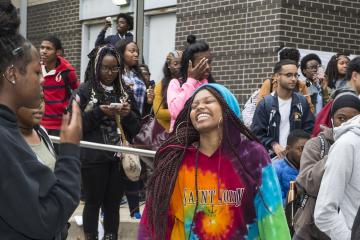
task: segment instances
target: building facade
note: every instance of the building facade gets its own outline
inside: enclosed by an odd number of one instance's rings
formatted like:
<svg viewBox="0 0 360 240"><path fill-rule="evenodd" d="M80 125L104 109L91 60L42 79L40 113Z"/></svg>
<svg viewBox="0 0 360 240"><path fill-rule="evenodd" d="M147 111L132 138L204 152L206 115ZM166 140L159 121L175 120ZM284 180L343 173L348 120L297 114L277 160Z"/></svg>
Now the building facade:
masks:
<svg viewBox="0 0 360 240"><path fill-rule="evenodd" d="M309 52L308 50L317 50L319 55L330 56L335 52L345 51L356 55L360 55L360 0L354 0L220 0L216 1L208 0L178 0L177 10L176 47L183 47L187 34L195 34L197 38L206 40L209 44L214 55L213 74L216 80L230 87L238 97L243 104L251 92L258 88L262 81L271 76L273 66L278 59L278 49L284 46L303 49L303 53Z"/></svg>
<svg viewBox="0 0 360 240"><path fill-rule="evenodd" d="M208 42L214 57L213 66L213 74L216 80L230 88L238 97L241 103L245 102L248 97L261 83L265 79L271 76L273 66L278 58L278 49L282 47L295 47L301 49L302 55L315 50L325 61L336 52L348 52L355 55L360 55L360 0L202 0L147 0L145 5L144 56L145 61L150 67L154 80L159 80L166 53L174 48L181 49L185 47L187 35L194 34L198 38ZM126 8L120 9L112 4L110 0L68 0L56 1L34 0L29 2L27 20L28 37L37 47L43 37L49 34L54 34L60 37L63 42L66 56L82 76L87 63L87 54L92 48L97 35L103 25L105 17L110 16L114 18L120 12L134 13L134 0Z"/></svg>

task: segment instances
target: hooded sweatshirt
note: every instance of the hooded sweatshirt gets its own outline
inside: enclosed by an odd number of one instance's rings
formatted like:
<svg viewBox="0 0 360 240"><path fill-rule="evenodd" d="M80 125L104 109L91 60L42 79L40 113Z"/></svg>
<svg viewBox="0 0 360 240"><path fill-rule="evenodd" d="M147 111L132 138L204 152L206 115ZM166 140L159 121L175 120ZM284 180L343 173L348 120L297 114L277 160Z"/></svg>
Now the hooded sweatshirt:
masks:
<svg viewBox="0 0 360 240"><path fill-rule="evenodd" d="M328 159L325 165L325 172L321 184L315 208L314 217L315 223L320 230L324 232L333 240L348 240L351 236L351 231L355 216L360 204L360 118L360 114L349 120L349 121L334 129L334 137L335 141L330 150Z"/></svg>
<svg viewBox="0 0 360 240"><path fill-rule="evenodd" d="M45 112L41 124L44 127L49 130L60 130L62 116L66 107L68 106L69 102L70 95L70 91L78 88L79 84L76 74L75 70L70 63L63 58L58 56L57 60L58 64L55 69L48 72L47 73L43 65L43 75L44 79L43 88L45 104Z"/></svg>
<svg viewBox="0 0 360 240"><path fill-rule="evenodd" d="M58 161L56 162L54 172L38 160L36 156L22 136L17 125L17 120L15 115L10 109L3 105L0 105L0 135L2 139L0 146L0 190L1 194L0 201L0 239L13 240L26 240L35 239L50 240L59 239L59 235L79 203L80 195L80 164L79 155L80 151L78 146L74 144L64 143L60 144Z"/></svg>

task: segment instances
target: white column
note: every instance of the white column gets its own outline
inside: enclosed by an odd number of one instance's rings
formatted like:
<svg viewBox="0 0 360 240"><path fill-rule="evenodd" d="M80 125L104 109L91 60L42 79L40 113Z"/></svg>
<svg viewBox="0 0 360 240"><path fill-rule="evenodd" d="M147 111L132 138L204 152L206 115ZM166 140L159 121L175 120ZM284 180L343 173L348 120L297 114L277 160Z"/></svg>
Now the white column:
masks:
<svg viewBox="0 0 360 240"><path fill-rule="evenodd" d="M28 0L20 0L20 16L21 22L19 30L20 34L22 34L24 38L26 38L27 32L27 10Z"/></svg>

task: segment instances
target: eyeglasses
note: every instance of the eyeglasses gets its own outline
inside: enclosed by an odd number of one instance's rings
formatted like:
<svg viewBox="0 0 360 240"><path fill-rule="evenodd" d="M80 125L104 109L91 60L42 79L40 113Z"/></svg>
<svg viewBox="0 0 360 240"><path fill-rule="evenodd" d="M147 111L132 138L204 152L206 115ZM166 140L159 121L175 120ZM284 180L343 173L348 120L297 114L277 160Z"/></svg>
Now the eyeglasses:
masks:
<svg viewBox="0 0 360 240"><path fill-rule="evenodd" d="M307 66L306 69L315 70L316 70L322 65L309 65L311 66Z"/></svg>
<svg viewBox="0 0 360 240"><path fill-rule="evenodd" d="M100 71L104 73L108 73L110 71L113 73L118 73L120 71L120 67L119 66L108 68L110 67L105 66L101 66L100 69Z"/></svg>
<svg viewBox="0 0 360 240"><path fill-rule="evenodd" d="M297 79L301 76L297 73L289 73L283 74L285 73L279 73L277 74L282 75L288 78L292 78L293 77Z"/></svg>

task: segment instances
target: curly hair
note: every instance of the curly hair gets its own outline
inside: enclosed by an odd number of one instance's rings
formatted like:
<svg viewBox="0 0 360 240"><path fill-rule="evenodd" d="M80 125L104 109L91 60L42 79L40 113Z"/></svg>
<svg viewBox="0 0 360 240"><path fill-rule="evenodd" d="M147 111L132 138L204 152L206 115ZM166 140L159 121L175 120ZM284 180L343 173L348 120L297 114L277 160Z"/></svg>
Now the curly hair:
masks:
<svg viewBox="0 0 360 240"><path fill-rule="evenodd" d="M279 54L280 61L283 60L287 59L295 61L297 63L299 62L300 58L300 53L298 49L294 48L286 48L282 50L281 51Z"/></svg>
<svg viewBox="0 0 360 240"><path fill-rule="evenodd" d="M194 143L200 140L200 136L198 132L191 123L190 118L191 104L196 94L188 100L184 108L179 115L175 123L175 129L156 153L154 164L154 173L148 184L147 191L147 200L150 206L157 206L148 208L147 220L150 228L155 235L153 239L165 239L166 233L166 228L168 221L168 213L170 201L178 175L179 170L182 164L187 149ZM235 147L230 139L229 125L235 125L238 129L247 139L257 141L256 137L250 131L239 119L229 107L225 101L218 92L210 87L202 87L214 95L222 107L224 136L222 145L230 146L231 150L237 158L240 165L248 179L253 182L253 176L240 159Z"/></svg>
<svg viewBox="0 0 360 240"><path fill-rule="evenodd" d="M328 79L328 86L334 90L336 82L340 76L339 75L338 69L337 65L339 60L343 57L347 58L350 61L348 54L344 53L337 53L331 57L326 68L325 73Z"/></svg>
<svg viewBox="0 0 360 240"><path fill-rule="evenodd" d="M320 65L322 64L321 60L317 54L312 53L310 54L309 54L305 56L301 59L300 66L302 74L305 76L304 71L306 68L307 62L311 61L312 60L316 60Z"/></svg>
<svg viewBox="0 0 360 240"><path fill-rule="evenodd" d="M118 23L118 20L121 18L125 19L128 25L128 29L129 31L133 30L134 21L132 16L128 14L124 13L119 13L121 14L118 14L116 19L116 23Z"/></svg>

